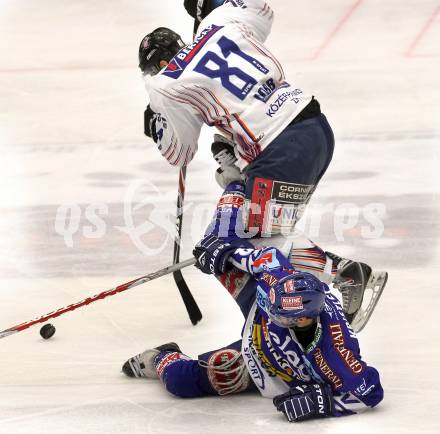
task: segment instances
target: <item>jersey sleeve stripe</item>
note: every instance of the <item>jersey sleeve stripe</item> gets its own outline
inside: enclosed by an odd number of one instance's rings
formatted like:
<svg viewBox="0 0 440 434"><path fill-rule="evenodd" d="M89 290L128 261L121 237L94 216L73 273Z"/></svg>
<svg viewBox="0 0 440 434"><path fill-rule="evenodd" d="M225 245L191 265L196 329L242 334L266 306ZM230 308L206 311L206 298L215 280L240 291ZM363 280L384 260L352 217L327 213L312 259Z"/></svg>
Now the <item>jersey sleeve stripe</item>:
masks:
<svg viewBox="0 0 440 434"><path fill-rule="evenodd" d="M196 86L206 91L213 99L222 109L225 113L226 118L229 120L231 120L231 115L230 113L225 106L223 106L219 100L213 92L201 86Z"/></svg>
<svg viewBox="0 0 440 434"><path fill-rule="evenodd" d="M171 148L170 146L171 152L172 153L169 153L166 157L167 160L170 161L174 154L177 148L177 142L176 142L174 143L173 144Z"/></svg>
<svg viewBox="0 0 440 434"><path fill-rule="evenodd" d="M258 140L246 124L239 116L238 114L234 114L233 116L237 121L241 127L252 141L256 143L258 142Z"/></svg>
<svg viewBox="0 0 440 434"><path fill-rule="evenodd" d="M185 89L186 89L198 94L198 95L206 100L206 102L212 106L216 114L216 118L222 117L221 116L216 104L215 104L211 101L209 101L209 98L208 98L199 90L194 89L185 87ZM198 87L197 85L196 87Z"/></svg>
<svg viewBox="0 0 440 434"><path fill-rule="evenodd" d="M160 93L168 98L181 103L189 105L193 108L201 115L204 120L205 123L210 126L214 125L214 123L209 120L207 115L205 111L195 103L187 98L184 97L180 95L179 96L175 95L172 94L165 91L160 92Z"/></svg>
<svg viewBox="0 0 440 434"><path fill-rule="evenodd" d="M183 164L185 166L189 164L189 163L192 159L194 155L194 154L191 149L191 147L188 147L185 158Z"/></svg>
<svg viewBox="0 0 440 434"><path fill-rule="evenodd" d="M204 112L211 120L211 124L214 124L216 120L216 116L213 116L210 108L203 99L201 99L198 97L194 96L190 93L187 93L182 91L182 94L187 96L190 100L192 99L197 102L200 107L204 107L205 108ZM187 92L191 92L196 93L196 91L193 91L191 88L183 87Z"/></svg>
<svg viewBox="0 0 440 434"><path fill-rule="evenodd" d="M172 165L178 165L181 159L184 149L185 148L181 147L177 156L174 161L168 160Z"/></svg>

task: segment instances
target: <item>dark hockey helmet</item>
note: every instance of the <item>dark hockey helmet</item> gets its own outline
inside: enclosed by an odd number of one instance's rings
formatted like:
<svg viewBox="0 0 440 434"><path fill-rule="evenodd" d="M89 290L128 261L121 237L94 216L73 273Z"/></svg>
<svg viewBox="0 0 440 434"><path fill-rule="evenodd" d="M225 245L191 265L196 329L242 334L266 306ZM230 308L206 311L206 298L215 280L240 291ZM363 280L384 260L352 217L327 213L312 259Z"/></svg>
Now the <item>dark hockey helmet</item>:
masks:
<svg viewBox="0 0 440 434"><path fill-rule="evenodd" d="M318 316L324 308L326 285L310 273L304 272L295 272L294 274L284 277L270 289L266 311L272 322L281 327L286 328L295 326L299 318L305 317L314 318Z"/></svg>
<svg viewBox="0 0 440 434"><path fill-rule="evenodd" d="M159 27L152 32L146 35L142 40L139 47L139 67L144 75L155 75L161 70L160 63L163 60L169 62L177 53L185 45L180 36L175 32L170 29L163 27Z"/></svg>
<svg viewBox="0 0 440 434"><path fill-rule="evenodd" d="M194 28L194 33L196 33L199 25L202 20L211 12L220 5L224 4L226 0L184 0L184 6L190 16L191 16L195 19Z"/></svg>

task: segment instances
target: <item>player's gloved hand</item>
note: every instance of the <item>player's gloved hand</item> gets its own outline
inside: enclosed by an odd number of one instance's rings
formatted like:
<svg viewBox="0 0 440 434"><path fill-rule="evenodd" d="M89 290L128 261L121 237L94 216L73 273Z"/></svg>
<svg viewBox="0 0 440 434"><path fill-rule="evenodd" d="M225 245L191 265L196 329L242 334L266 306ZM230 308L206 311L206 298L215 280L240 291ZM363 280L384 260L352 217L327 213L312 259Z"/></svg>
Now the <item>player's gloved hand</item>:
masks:
<svg viewBox="0 0 440 434"><path fill-rule="evenodd" d="M220 134L214 134L214 140L211 146L211 151L214 158L221 167L234 164L237 160L235 153L235 144L222 135Z"/></svg>
<svg viewBox="0 0 440 434"><path fill-rule="evenodd" d="M156 126L156 122L158 114L151 109L150 105L149 104L144 112L144 134L154 140L154 142L157 142Z"/></svg>
<svg viewBox="0 0 440 434"><path fill-rule="evenodd" d="M283 412L289 422L296 422L313 418L321 418L331 416L333 412L333 396L331 388L328 384L311 383L293 388L288 392L273 398L273 402L278 411Z"/></svg>
<svg viewBox="0 0 440 434"><path fill-rule="evenodd" d="M243 247L248 248L250 244L241 240L234 240L230 242L220 239L213 235L208 235L200 241L195 247L193 251L193 254L197 261L195 265L198 268L205 274L210 274L221 275L228 269L228 259L234 252L238 248Z"/></svg>
<svg viewBox="0 0 440 434"><path fill-rule="evenodd" d="M199 23L213 10L224 3L225 0L184 0L184 6L189 15L196 19L195 20L194 32L195 34Z"/></svg>
<svg viewBox="0 0 440 434"><path fill-rule="evenodd" d="M238 182L242 182L243 176L239 168L234 164L238 161L235 155L235 144L220 134L214 134L214 141L211 146L211 151L214 158L220 166L216 171L215 178L220 187L224 189L232 182L236 181Z"/></svg>

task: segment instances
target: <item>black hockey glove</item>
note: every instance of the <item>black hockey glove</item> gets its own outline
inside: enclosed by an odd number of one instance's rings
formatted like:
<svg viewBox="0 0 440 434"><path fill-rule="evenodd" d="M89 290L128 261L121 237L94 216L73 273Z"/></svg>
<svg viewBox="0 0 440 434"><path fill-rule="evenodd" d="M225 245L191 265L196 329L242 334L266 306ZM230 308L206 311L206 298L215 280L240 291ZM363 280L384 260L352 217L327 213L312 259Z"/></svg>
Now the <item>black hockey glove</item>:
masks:
<svg viewBox="0 0 440 434"><path fill-rule="evenodd" d="M228 269L228 259L234 252L238 248L242 247L246 248L250 245L240 240L234 240L229 243L220 239L213 235L208 235L199 242L195 247L193 251L193 254L197 261L195 265L198 268L205 274L210 274L221 275Z"/></svg>
<svg viewBox="0 0 440 434"><path fill-rule="evenodd" d="M289 422L295 422L313 418L321 418L331 416L333 411L333 396L330 385L324 384L320 384L314 383L295 387L285 394L279 395L273 398L273 402L278 411L283 412Z"/></svg>
<svg viewBox="0 0 440 434"><path fill-rule="evenodd" d="M151 108L149 104L144 112L144 134L154 140L154 142L157 142L156 126L157 114Z"/></svg>
<svg viewBox="0 0 440 434"><path fill-rule="evenodd" d="M195 18L194 33L196 33L199 24L211 11L220 6L226 1L224 0L184 0L184 6L189 15Z"/></svg>

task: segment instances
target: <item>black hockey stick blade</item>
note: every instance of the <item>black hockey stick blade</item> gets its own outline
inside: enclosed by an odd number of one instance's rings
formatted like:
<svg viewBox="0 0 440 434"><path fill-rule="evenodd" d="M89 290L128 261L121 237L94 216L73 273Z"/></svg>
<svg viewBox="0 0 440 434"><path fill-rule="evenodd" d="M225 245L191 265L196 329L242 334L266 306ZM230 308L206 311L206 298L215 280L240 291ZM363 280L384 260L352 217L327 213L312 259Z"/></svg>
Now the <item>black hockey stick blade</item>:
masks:
<svg viewBox="0 0 440 434"><path fill-rule="evenodd" d="M173 273L173 277L183 300L188 313L190 319L193 325L196 325L202 318L202 314L197 304L186 283L180 270Z"/></svg>

